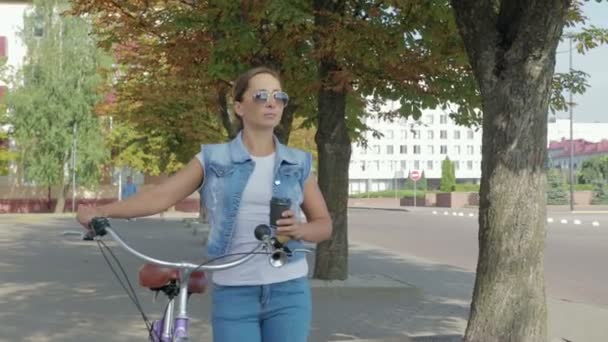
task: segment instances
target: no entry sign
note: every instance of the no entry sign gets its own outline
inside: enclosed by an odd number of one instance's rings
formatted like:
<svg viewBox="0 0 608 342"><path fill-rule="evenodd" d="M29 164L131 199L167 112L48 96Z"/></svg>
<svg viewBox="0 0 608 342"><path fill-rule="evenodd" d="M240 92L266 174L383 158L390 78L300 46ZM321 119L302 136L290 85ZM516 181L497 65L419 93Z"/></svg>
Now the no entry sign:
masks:
<svg viewBox="0 0 608 342"><path fill-rule="evenodd" d="M418 170L412 170L409 177L412 181L416 182L417 181L421 178L421 172Z"/></svg>

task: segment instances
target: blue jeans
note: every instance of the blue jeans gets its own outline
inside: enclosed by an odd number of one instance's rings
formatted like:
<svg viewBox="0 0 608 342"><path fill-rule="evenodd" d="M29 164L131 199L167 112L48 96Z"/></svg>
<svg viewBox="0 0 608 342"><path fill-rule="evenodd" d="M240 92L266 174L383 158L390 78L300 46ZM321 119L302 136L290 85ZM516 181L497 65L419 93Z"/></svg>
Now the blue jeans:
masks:
<svg viewBox="0 0 608 342"><path fill-rule="evenodd" d="M214 285L212 297L213 306L212 313L213 342L307 342L311 320L311 297L308 279L304 277L288 281L266 285L252 286L224 286Z"/></svg>

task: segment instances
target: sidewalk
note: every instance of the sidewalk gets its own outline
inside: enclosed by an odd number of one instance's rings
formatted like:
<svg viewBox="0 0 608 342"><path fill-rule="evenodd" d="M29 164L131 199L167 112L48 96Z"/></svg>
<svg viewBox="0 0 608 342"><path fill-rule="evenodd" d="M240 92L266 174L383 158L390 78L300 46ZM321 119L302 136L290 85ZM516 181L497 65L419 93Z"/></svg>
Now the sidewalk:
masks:
<svg viewBox="0 0 608 342"><path fill-rule="evenodd" d="M313 291L315 295L316 314L315 321L324 320L329 314L324 314L335 310L354 313L351 318L332 322L336 332L343 328L357 338L381 341L402 341L408 341L403 336L416 337L413 341L426 340L434 336L433 340L442 342L455 341L464 334L468 317L475 274L459 268L435 263L411 256L394 253L355 241L350 247L350 258L351 274L349 279L343 282L334 282L334 294L341 297L333 298L317 287L313 280ZM608 341L608 309L548 298L549 341L598 342ZM423 340L420 336L427 336ZM345 338L340 341L350 340Z"/></svg>
<svg viewBox="0 0 608 342"><path fill-rule="evenodd" d="M144 340L143 324L137 312L113 277L95 245L87 242L67 240L58 236L62 230L79 228L71 217L54 217L35 222L21 222L19 216L13 219L0 221L0 272L4 281L0 291L3 323L0 327L0 341L125 341ZM349 247L349 278L345 281L328 282L312 280L314 310L310 342L339 341L381 341L450 342L459 340L465 329L475 276L473 272L404 254L398 254L355 240ZM143 252L171 260L187 260L201 251L201 237L192 234L180 218L169 218L166 222L145 218L131 223L117 219L113 223L125 240ZM588 305L566 302L551 298L548 302L550 341L608 342L608 310ZM210 340L210 296L193 296L189 309L193 340L201 341ZM154 318L164 306L162 299L152 304L150 291L138 289L144 310ZM141 262L114 248L132 281ZM309 255L309 262L313 270L314 256Z"/></svg>

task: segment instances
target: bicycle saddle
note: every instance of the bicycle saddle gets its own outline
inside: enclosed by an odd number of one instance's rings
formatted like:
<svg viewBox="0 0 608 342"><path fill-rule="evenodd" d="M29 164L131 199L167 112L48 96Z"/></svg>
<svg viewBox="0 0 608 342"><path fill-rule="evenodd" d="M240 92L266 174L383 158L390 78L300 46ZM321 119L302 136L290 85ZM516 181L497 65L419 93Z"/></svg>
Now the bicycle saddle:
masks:
<svg viewBox="0 0 608 342"><path fill-rule="evenodd" d="M140 286L152 289L159 289L173 281L179 281L180 279L179 270L160 266L150 263L146 263L139 268L139 284ZM207 283L204 271L195 271L191 273L188 285L188 293L204 293Z"/></svg>

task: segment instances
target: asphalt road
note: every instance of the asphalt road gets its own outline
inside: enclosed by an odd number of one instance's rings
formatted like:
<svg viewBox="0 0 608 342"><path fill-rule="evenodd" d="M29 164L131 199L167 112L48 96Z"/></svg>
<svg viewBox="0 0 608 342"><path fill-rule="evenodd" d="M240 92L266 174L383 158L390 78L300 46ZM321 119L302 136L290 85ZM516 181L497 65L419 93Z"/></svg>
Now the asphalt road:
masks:
<svg viewBox="0 0 608 342"><path fill-rule="evenodd" d="M478 249L477 235L478 224L475 210L441 210L425 208L408 212L383 210L355 209L349 211L349 239L388 249L395 252L420 257L442 264L459 267L475 272ZM606 265L608 258L608 214L591 213L585 214L572 214L565 212L549 212L548 217L552 222L547 224L547 235L545 255L545 270L547 293L550 297L608 308L608 269ZM596 221L600 226L591 225Z"/></svg>

